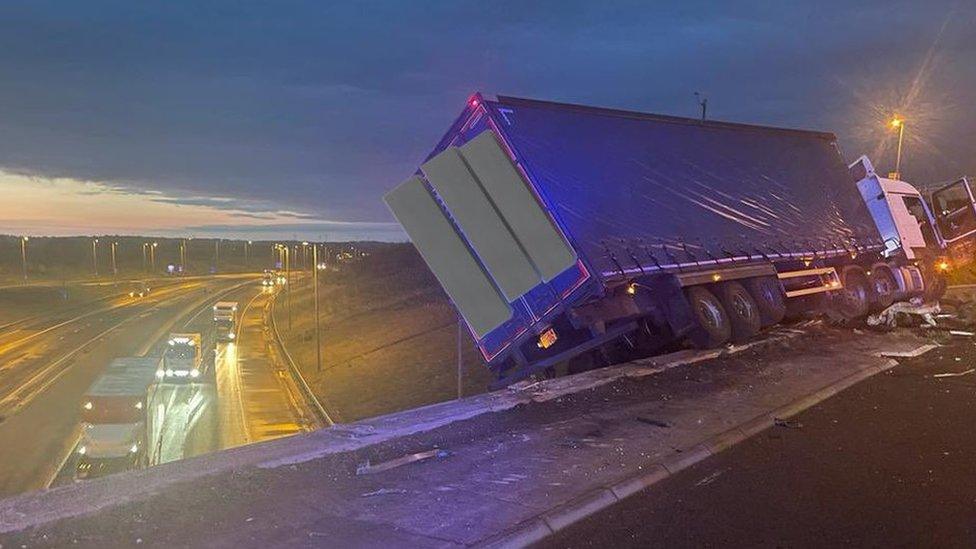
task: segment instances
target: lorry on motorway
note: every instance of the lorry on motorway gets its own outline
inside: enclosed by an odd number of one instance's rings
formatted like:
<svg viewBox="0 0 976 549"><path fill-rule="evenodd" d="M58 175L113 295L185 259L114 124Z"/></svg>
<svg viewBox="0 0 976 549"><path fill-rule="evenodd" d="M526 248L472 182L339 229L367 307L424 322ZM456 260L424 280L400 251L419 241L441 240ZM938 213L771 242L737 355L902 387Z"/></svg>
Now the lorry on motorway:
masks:
<svg viewBox="0 0 976 549"><path fill-rule="evenodd" d="M160 361L159 357L126 357L113 360L105 371L88 389L82 399L80 419L81 423L81 439L77 447L77 458L74 470L74 479L89 479L120 471L142 467L146 463L152 423L152 411L156 402L157 373Z"/></svg>
<svg viewBox="0 0 976 549"><path fill-rule="evenodd" d="M219 341L229 342L234 340L236 336L238 302L221 301L216 303L213 307L213 318L214 322L216 339Z"/></svg>
<svg viewBox="0 0 976 549"><path fill-rule="evenodd" d="M161 366L158 374L161 380L168 383L188 382L199 378L202 373L203 360L202 341L200 333L171 333L164 351Z"/></svg>
<svg viewBox="0 0 976 549"><path fill-rule="evenodd" d="M491 100L476 93L415 174L385 196L385 201L460 312L487 363L503 385L558 366L572 372L652 354L685 339L704 349L744 340L789 315L823 312L840 321L851 321L899 300L915 297L938 298L945 289L948 244L938 225L949 215L933 211L914 186L877 175L866 157L846 166L832 133L701 120L500 96ZM965 215L976 213L969 200Z"/></svg>

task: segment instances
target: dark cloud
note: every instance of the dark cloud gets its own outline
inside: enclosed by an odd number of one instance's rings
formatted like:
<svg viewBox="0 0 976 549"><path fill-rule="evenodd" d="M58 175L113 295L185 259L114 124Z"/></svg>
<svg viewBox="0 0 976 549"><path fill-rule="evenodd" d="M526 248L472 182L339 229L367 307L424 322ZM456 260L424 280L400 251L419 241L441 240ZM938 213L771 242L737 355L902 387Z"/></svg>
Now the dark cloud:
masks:
<svg viewBox="0 0 976 549"><path fill-rule="evenodd" d="M25 173L92 179L127 188L161 191L181 202L262 212L292 211L296 217L380 222L391 219L379 199L381 193L409 175L453 119L468 93L477 90L694 116L694 91L704 91L715 118L836 131L848 156L872 151L882 167L891 163L891 140L878 121L895 108L910 116L905 173L921 181L945 179L965 171L976 172L976 119L970 106L976 98L976 41L972 40L976 9L971 3L943 1L810 2L420 2L293 2L245 3L235 2L35 2L0 5L0 167ZM233 204L207 198L229 197Z"/></svg>

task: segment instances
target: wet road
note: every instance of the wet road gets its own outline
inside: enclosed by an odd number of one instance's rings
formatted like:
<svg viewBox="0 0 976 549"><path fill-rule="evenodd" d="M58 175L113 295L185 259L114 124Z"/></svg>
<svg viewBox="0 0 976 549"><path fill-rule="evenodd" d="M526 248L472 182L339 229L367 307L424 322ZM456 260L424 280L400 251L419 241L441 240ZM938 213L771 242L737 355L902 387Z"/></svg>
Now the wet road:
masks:
<svg viewBox="0 0 976 549"><path fill-rule="evenodd" d="M96 304L88 311L40 317L0 332L0 485L0 496L43 487L48 484L68 457L79 436L77 407L83 393L113 358L146 354L177 323L200 308L200 303L222 290L240 283L242 278L223 277L214 279L196 279L157 289L147 298L115 297Z"/></svg>
<svg viewBox="0 0 976 549"><path fill-rule="evenodd" d="M265 324L265 315L274 295L269 289L243 295L239 305L241 312L235 343L219 344L215 371L217 399L220 404L220 421L221 445L226 448L295 434L315 427L313 416L303 400L274 344Z"/></svg>
<svg viewBox="0 0 976 549"><path fill-rule="evenodd" d="M673 476L547 539L543 547L711 547L938 546L976 546L976 431L970 427L976 402L976 347L969 338L955 338L948 347L942 347L919 358L903 360L899 366L862 383L798 415L784 426L775 427Z"/></svg>

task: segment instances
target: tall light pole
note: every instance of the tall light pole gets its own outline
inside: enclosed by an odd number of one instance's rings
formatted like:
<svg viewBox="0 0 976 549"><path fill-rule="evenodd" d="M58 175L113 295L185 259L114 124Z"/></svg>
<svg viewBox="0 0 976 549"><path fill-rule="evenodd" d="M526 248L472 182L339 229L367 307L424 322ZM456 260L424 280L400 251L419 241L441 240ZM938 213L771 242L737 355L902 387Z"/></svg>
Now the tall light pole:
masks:
<svg viewBox="0 0 976 549"><path fill-rule="evenodd" d="M148 243L143 242L141 247L142 251L142 264L143 272L146 273L147 271L147 249Z"/></svg>
<svg viewBox="0 0 976 549"><path fill-rule="evenodd" d="M898 130L898 141L896 157L896 164L892 179L900 180L901 178L900 166L902 155L903 140L905 125L905 120L896 115L890 122L891 127Z"/></svg>
<svg viewBox="0 0 976 549"><path fill-rule="evenodd" d="M21 239L22 263L23 275L24 285L28 284L27 256L26 253L26 245L28 240L28 236L22 236Z"/></svg>
<svg viewBox="0 0 976 549"><path fill-rule="evenodd" d="M291 288L290 265L290 252L289 248L286 244L283 248L286 276L286 292L288 315L288 322L289 332L292 328Z"/></svg>
<svg viewBox="0 0 976 549"><path fill-rule="evenodd" d="M313 261L316 265L313 269L313 286L314 308L316 343L316 357L317 371L321 373L322 369L320 330L319 307L319 290L318 277L317 260L318 256L317 251L317 245L312 244L312 253Z"/></svg>
<svg viewBox="0 0 976 549"><path fill-rule="evenodd" d="M180 245L180 269L181 273L185 272L186 268L186 256L185 252L186 240L181 238Z"/></svg>
<svg viewBox="0 0 976 549"><path fill-rule="evenodd" d="M118 243L117 241L113 241L110 246L111 254L111 261L113 273L113 277L117 279L118 272L116 260L116 247Z"/></svg>
<svg viewBox="0 0 976 549"><path fill-rule="evenodd" d="M98 239L93 237L92 244L92 255L93 265L94 277L98 277L97 253L97 247Z"/></svg>
<svg viewBox="0 0 976 549"><path fill-rule="evenodd" d="M246 269L249 264L249 249L253 241L249 240L248 239L245 243L245 259L244 261Z"/></svg>
<svg viewBox="0 0 976 549"><path fill-rule="evenodd" d="M302 268L304 272L308 270L309 242L303 240L302 245ZM308 280L307 278L303 280L303 286L307 286ZM303 272L303 277L305 276Z"/></svg>
<svg viewBox="0 0 976 549"><path fill-rule="evenodd" d="M155 273L156 269L155 258L155 250L158 245L158 242L153 242L149 248L150 254L150 258L151 270Z"/></svg>
<svg viewBox="0 0 976 549"><path fill-rule="evenodd" d="M214 268L215 272L219 270L219 258L220 260L219 251L219 245L220 241L219 238L215 238L215 251Z"/></svg>

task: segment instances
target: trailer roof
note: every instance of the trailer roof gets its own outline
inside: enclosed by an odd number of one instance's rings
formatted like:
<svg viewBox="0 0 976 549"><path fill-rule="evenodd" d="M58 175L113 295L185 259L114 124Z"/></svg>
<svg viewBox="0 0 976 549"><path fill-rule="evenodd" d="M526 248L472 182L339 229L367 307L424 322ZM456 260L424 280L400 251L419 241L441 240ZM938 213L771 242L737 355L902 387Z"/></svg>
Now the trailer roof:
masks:
<svg viewBox="0 0 976 549"><path fill-rule="evenodd" d="M855 242L859 247L879 246L879 235L841 157L833 133L693 119L621 110L502 96L493 101L477 98L473 103L482 104L497 122L497 126L549 211L577 249L602 276L621 271L636 272L663 264L689 264L733 256L784 253L809 253L845 247Z"/></svg>
<svg viewBox="0 0 976 549"><path fill-rule="evenodd" d="M106 371L92 384L86 393L86 396L139 396L145 394L146 390L155 380L158 367L160 361L159 357L125 357L114 359L110 364Z"/></svg>

